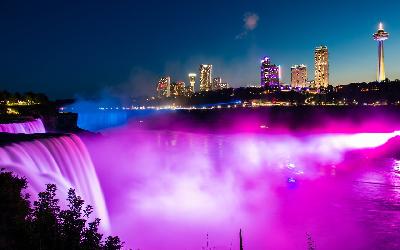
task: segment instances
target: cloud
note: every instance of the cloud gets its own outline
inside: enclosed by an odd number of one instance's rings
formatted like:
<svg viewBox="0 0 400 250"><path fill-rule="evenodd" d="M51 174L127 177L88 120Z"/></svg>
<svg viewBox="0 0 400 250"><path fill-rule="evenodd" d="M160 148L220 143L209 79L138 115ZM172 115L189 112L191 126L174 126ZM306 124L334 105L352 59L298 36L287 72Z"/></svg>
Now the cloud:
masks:
<svg viewBox="0 0 400 250"><path fill-rule="evenodd" d="M250 31L255 29L257 27L259 19L259 16L257 14L253 13L246 13L243 20L245 24L244 25L246 29Z"/></svg>
<svg viewBox="0 0 400 250"><path fill-rule="evenodd" d="M258 15L259 14L247 12L249 13L245 13L243 18L244 26L243 24L244 29L241 33L236 36L236 39L241 39L245 37L250 31L252 31L257 28L259 17Z"/></svg>

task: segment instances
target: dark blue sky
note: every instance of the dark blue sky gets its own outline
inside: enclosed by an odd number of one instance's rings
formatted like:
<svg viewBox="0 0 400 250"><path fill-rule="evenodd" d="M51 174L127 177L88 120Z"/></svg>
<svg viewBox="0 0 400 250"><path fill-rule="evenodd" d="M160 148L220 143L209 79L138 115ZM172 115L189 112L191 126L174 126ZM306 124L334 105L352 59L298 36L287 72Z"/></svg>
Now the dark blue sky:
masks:
<svg viewBox="0 0 400 250"><path fill-rule="evenodd" d="M282 65L285 83L290 81L290 65L303 63L309 65L309 75L313 79L313 47L323 44L330 48L331 83L338 84L354 81L371 81L375 79L377 48L371 36L381 19L392 37L385 43L387 75L391 79L400 78L400 21L399 16L400 2L395 0L369 1L231 1L204 0L200 1L116 1L35 1L1 0L0 8L0 88L12 91L33 91L44 92L55 98L71 97L77 94L87 96L95 95L100 92L117 91L132 95L147 93L154 90L157 79L164 74L172 75L173 80L186 80L188 72L197 72L200 63L210 63L214 65L214 75L220 75L235 87L259 81L259 60L264 55L270 56L274 63ZM243 18L246 13L256 14L259 18L256 28L245 32Z"/></svg>

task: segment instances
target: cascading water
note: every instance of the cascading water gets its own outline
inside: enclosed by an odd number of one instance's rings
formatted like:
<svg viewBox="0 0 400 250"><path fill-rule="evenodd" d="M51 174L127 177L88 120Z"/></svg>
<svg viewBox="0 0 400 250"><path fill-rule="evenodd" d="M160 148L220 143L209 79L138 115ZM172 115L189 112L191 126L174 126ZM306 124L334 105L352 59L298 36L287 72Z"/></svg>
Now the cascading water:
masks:
<svg viewBox="0 0 400 250"><path fill-rule="evenodd" d="M385 144L391 139L399 135L397 131L392 133L306 134L263 134L239 133L235 134L193 133L165 130L145 130L127 126L123 128L103 132L103 136L83 138L91 155L104 191L114 232L124 240L127 246L136 249L160 250L179 249L201 249L205 244L205 235L209 233L212 246L219 250L238 249L233 247L229 248L230 243L238 243L237 232L243 228L246 248L255 250L272 249L306 249L306 233L310 232L321 249L399 249L382 246L381 240L370 240L374 234L384 232L375 225L371 226L369 214L361 209L377 211L384 216L388 216L373 203L359 207L359 199L376 199L375 195L382 182L389 187L395 186L395 172L387 171L388 181L380 180L386 178L373 171L393 168L393 161L387 162L379 161L380 167L368 169L370 150ZM388 193L382 200L395 201L396 191ZM377 219L373 223L379 224L381 220ZM369 186L359 183L374 183ZM363 171L359 178L357 171Z"/></svg>
<svg viewBox="0 0 400 250"><path fill-rule="evenodd" d="M25 134L46 133L46 131L43 123L41 119L34 119L36 120L23 122L18 123L14 123L0 124L0 132L18 134L18 133Z"/></svg>
<svg viewBox="0 0 400 250"><path fill-rule="evenodd" d="M94 215L102 220L101 226L106 232L109 228L109 224L107 210L101 188L91 159L86 147L78 136L74 135L63 135L50 138L45 138L8 144L0 147L0 168L4 168L28 179L29 187L29 191L35 198L37 193L45 189L45 184L53 183L57 185L61 200L65 200L66 195L69 188L74 188L77 192L86 202L94 207Z"/></svg>

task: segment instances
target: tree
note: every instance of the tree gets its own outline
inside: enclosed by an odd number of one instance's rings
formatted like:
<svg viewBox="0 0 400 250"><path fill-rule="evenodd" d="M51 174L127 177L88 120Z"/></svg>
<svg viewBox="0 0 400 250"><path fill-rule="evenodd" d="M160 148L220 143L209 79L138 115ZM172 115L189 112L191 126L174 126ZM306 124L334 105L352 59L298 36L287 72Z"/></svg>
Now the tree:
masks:
<svg viewBox="0 0 400 250"><path fill-rule="evenodd" d="M1 169L0 176L0 249L28 249L29 246L26 241L20 239L28 238L28 225L26 221L31 211L29 200L28 201L29 196L22 191L27 187L27 182L25 178L20 178L15 176L9 172L4 172L4 169Z"/></svg>
<svg viewBox="0 0 400 250"><path fill-rule="evenodd" d="M95 248L101 245L102 236L103 235L98 232L98 228L100 223L100 219L96 218L94 221L88 224L88 228L85 229L82 236L83 236L81 244L82 249L84 250L97 249ZM119 249L122 248L122 244L121 247L115 249Z"/></svg>
<svg viewBox="0 0 400 250"><path fill-rule="evenodd" d="M104 246L104 250L118 250L122 248L124 243L120 241L119 237L115 237L109 236L107 238Z"/></svg>
<svg viewBox="0 0 400 250"><path fill-rule="evenodd" d="M60 208L58 204L59 201L56 197L56 185L52 184L47 184L46 191L38 193L38 200L33 203L34 205L30 220L31 220L31 231L32 243L34 248L46 250L56 249L60 240L59 228L60 228L59 218Z"/></svg>
<svg viewBox="0 0 400 250"><path fill-rule="evenodd" d="M81 241L81 237L85 227L86 221L82 216L82 209L84 202L80 197L76 195L75 190L70 189L68 193L68 198L69 206L68 204L69 209L60 212L59 217L61 223L60 232L62 239L63 245L65 249L78 249ZM85 215L88 217L92 210L90 206L88 206L85 211Z"/></svg>
<svg viewBox="0 0 400 250"><path fill-rule="evenodd" d="M76 194L74 189L70 189L68 193L68 208L64 210L60 210L59 201L56 197L57 186L53 184L48 184L45 191L38 194L38 200L33 202L33 208L30 207L29 196L23 193L27 186L27 182L25 178L20 178L14 175L10 172L6 172L2 169L0 172L0 249L14 250L27 249L54 250L52 249L73 250L118 250L122 248L124 243L119 238L110 236L103 242L102 238L102 234L97 231L100 224L100 219L96 218L91 222L86 222L93 211L93 207L89 205L84 208L84 200Z"/></svg>

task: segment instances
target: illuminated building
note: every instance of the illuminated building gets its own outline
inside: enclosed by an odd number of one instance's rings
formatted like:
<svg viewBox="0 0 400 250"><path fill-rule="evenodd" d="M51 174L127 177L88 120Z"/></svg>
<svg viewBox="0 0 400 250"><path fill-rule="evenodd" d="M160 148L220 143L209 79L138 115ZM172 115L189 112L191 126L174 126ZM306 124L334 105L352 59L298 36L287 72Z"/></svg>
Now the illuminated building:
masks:
<svg viewBox="0 0 400 250"><path fill-rule="evenodd" d="M320 46L315 49L315 87L317 88L324 87L328 87L329 83L329 60L328 62L329 57L328 48L325 46Z"/></svg>
<svg viewBox="0 0 400 250"><path fill-rule="evenodd" d="M171 96L185 96L185 83L183 81L179 81L171 84L170 90Z"/></svg>
<svg viewBox="0 0 400 250"><path fill-rule="evenodd" d="M266 57L261 61L261 85L265 87L268 87L279 86L280 78L280 66L274 65L276 64L271 64L270 58Z"/></svg>
<svg viewBox="0 0 400 250"><path fill-rule="evenodd" d="M211 91L212 89L212 65L207 65L202 64L200 67L199 72L200 70L200 91Z"/></svg>
<svg viewBox="0 0 400 250"><path fill-rule="evenodd" d="M185 86L184 89L185 89L184 92L184 96L189 97L193 95L194 93L193 91L192 93L192 88L189 84L188 86Z"/></svg>
<svg viewBox="0 0 400 250"><path fill-rule="evenodd" d="M389 38L389 34L388 33L384 31L384 28L382 23L380 23L379 26L378 31L374 34L373 35L373 39L378 42L378 62L377 77L377 81L380 82L385 80L386 78L385 74L384 59L384 41L388 39Z"/></svg>
<svg viewBox="0 0 400 250"><path fill-rule="evenodd" d="M213 88L214 90L218 90L221 83L222 83L222 79L221 77L217 77L213 79Z"/></svg>
<svg viewBox="0 0 400 250"><path fill-rule="evenodd" d="M189 84L188 89L189 87L189 92L193 93L192 94L196 91L195 90L196 74L192 73L191 73L187 76L189 76Z"/></svg>
<svg viewBox="0 0 400 250"><path fill-rule="evenodd" d="M228 83L224 82L222 82L222 78L221 77L217 77L213 79L213 90L220 90L228 88Z"/></svg>
<svg viewBox="0 0 400 250"><path fill-rule="evenodd" d="M221 82L219 86L219 89L225 89L229 88L229 84L225 82Z"/></svg>
<svg viewBox="0 0 400 250"><path fill-rule="evenodd" d="M169 76L165 76L167 77L162 77L158 82L157 87L157 91L158 97L170 97L171 93L170 88L171 90L171 80Z"/></svg>
<svg viewBox="0 0 400 250"><path fill-rule="evenodd" d="M298 87L306 87L307 85L307 67L304 65L295 65L291 67L291 86L295 88Z"/></svg>

